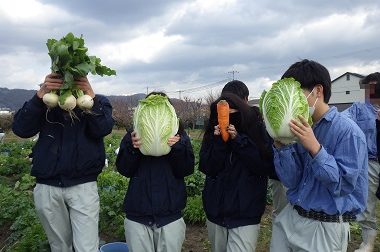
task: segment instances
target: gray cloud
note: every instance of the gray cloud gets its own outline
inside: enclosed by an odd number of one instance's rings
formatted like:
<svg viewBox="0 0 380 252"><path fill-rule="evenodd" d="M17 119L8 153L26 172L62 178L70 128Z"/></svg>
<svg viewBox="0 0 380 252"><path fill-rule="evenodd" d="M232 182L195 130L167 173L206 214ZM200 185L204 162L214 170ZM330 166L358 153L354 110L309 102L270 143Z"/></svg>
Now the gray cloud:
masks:
<svg viewBox="0 0 380 252"><path fill-rule="evenodd" d="M343 4L332 1L299 1L293 0L279 1L275 3L268 1L227 1L223 7L224 1L215 1L214 6L202 9L197 1L171 1L167 0L147 1L75 1L71 0L65 1L42 0L38 2L58 9L58 13L44 21L32 20L22 23L0 15L0 60L0 86L28 88L28 84L23 77L19 77L21 81L16 81L17 71L23 69L30 74L23 74L34 81L41 80L48 70L49 60L45 43L49 37L59 38L71 31L77 35L83 34L91 53L98 52L102 57L104 63L118 70L118 76L114 78L92 78L97 89L102 93L113 94L136 92L144 92L147 86L154 88L163 88L174 93L178 89L187 89L215 82L231 76L228 72L234 69L240 72L235 76L250 84L256 93L265 87L267 81L275 80L295 61L305 58L315 59L335 71L351 71L356 65L364 73L379 66L378 57L380 49L377 42L377 35L380 28L380 3L368 0L359 1L349 0ZM157 33L161 32L168 37L175 36L181 38L168 46L164 46L145 61L128 55L134 49L128 49L128 43L141 36ZM112 48L110 52L100 50L105 44ZM152 41L145 46L154 46L156 41ZM109 56L112 50L116 52L116 56ZM127 48L123 51L117 52L122 46Z"/></svg>

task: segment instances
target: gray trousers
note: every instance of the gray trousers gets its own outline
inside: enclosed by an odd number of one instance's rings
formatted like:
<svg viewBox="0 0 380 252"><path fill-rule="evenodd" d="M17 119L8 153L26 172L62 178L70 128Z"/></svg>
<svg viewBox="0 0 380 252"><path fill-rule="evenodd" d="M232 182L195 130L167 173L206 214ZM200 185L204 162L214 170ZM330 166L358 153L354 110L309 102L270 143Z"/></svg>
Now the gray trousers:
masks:
<svg viewBox="0 0 380 252"><path fill-rule="evenodd" d="M376 196L376 191L378 187L379 183L379 178L380 166L378 162L374 160L369 160L368 173L368 195L367 206L364 212L357 216L357 220L362 230L362 234L363 242L366 244L373 242L374 236L375 238L377 234L376 215L376 204L378 200Z"/></svg>
<svg viewBox="0 0 380 252"><path fill-rule="evenodd" d="M296 211L291 204L288 204L274 220L270 248L270 252L339 252L343 252L347 251L349 236L349 223L347 222L338 223L328 222L323 222L302 217Z"/></svg>
<svg viewBox="0 0 380 252"><path fill-rule="evenodd" d="M257 241L260 228L260 224L254 225L250 225L229 229L218 225L207 220L208 237L211 244L211 252L254 252L256 248Z"/></svg>
<svg viewBox="0 0 380 252"><path fill-rule="evenodd" d="M182 217L181 218L160 228L147 226L130 220L125 218L124 222L125 234L126 242L128 246L130 252L180 252L182 247L183 242L185 238L186 225Z"/></svg>
<svg viewBox="0 0 380 252"><path fill-rule="evenodd" d="M90 182L66 188L55 187L43 184L37 184L34 189L33 195L37 214L41 222L47 236L52 252L72 252L74 247L76 252L81 252L98 251L98 246L99 242L98 233L99 207L100 209L98 191L96 182Z"/></svg>

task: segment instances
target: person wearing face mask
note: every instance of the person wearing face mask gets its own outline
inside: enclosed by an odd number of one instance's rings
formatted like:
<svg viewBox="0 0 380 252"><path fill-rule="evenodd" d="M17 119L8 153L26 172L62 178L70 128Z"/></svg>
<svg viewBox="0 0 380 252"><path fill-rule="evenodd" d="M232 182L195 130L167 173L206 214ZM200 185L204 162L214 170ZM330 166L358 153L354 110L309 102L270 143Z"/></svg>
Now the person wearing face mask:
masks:
<svg viewBox="0 0 380 252"><path fill-rule="evenodd" d="M331 95L331 80L328 70L322 65L314 61L306 59L295 63L283 74L282 78L292 77L300 83L309 104L313 125L309 125L305 117L294 118L289 124L290 129L298 139L297 143L284 145L279 142L274 141L274 163L277 174L284 185L288 188L287 195L289 203L281 212L274 221L270 248L271 252L303 251L314 252L347 251L349 235L349 222L354 221L356 215L364 211L367 200L368 174L368 156L365 135L353 121L339 113L336 107L330 107L328 103Z"/></svg>
<svg viewBox="0 0 380 252"><path fill-rule="evenodd" d="M348 108L341 113L345 115L357 123L364 133L367 141L368 161L369 164L368 169L368 197L366 210L356 217L361 228L362 236L362 242L359 248L354 252L368 252L373 251L377 233L376 216L376 192L379 186L379 179L380 167L378 157L379 153L377 145L380 143L377 140L377 127L379 115L377 104L355 102ZM375 98L380 98L380 75L379 71L370 74L361 80L360 84L367 86L373 90Z"/></svg>
<svg viewBox="0 0 380 252"><path fill-rule="evenodd" d="M202 194L203 204L207 219L208 238L211 243L211 251L216 252L226 251L231 252L250 252L255 251L260 225L261 218L265 210L267 189L268 175L274 176L273 153L269 139L265 137L265 130L260 114L250 108L245 100L231 92L224 92L210 107L210 115L202 143L200 153L199 170L206 175L205 185ZM220 133L220 129L218 125L217 104L220 100L226 100L230 107L230 123L228 127L229 138L227 142L223 141Z"/></svg>

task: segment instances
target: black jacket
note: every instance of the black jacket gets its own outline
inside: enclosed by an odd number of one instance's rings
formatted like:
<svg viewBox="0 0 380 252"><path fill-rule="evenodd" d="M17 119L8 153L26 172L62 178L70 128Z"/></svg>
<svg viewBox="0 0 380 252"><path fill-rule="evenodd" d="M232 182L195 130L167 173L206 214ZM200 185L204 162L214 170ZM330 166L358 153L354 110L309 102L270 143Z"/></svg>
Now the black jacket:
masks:
<svg viewBox="0 0 380 252"><path fill-rule="evenodd" d="M15 114L13 125L13 132L20 137L25 138L31 137L39 133L39 138L32 150L32 158L33 156L31 175L36 177L37 182L50 185L62 187L67 187L96 180L104 165L105 157L105 152L103 138L112 131L114 122L112 118L112 109L111 105L106 97L97 95L94 99L94 105L92 109L92 114L84 113L78 109L74 110L78 119L71 119L68 114L58 107L48 111L46 105L35 95L32 99L25 103L21 109Z"/></svg>
<svg viewBox="0 0 380 252"><path fill-rule="evenodd" d="M150 226L154 224L159 228L178 219L182 216L181 212L184 208L186 204L186 189L184 181L184 177L193 173L194 169L194 156L190 140L186 133L182 134L180 139L177 143L173 145L171 151L167 155L156 157L143 155L139 149L135 149L132 145L131 138L131 134L127 133L122 140L116 162L117 169L123 175L130 178L128 189L124 201L124 208L128 219Z"/></svg>
<svg viewBox="0 0 380 252"><path fill-rule="evenodd" d="M254 142L246 134L238 134L234 140L230 140L226 143L223 142L220 136L209 136L208 141L203 141L200 153L200 158L199 169L206 174L205 186L203 192L203 204L208 220L221 226L229 228L234 228L247 225L259 224L265 209L267 189L268 175L275 175L273 160L263 160Z"/></svg>

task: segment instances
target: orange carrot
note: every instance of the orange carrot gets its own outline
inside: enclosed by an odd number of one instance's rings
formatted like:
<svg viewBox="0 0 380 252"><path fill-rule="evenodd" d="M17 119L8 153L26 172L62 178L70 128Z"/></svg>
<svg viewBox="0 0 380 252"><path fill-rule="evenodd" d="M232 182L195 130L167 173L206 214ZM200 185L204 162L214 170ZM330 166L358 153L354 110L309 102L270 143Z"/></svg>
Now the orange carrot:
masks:
<svg viewBox="0 0 380 252"><path fill-rule="evenodd" d="M227 141L229 138L229 133L227 132L227 128L229 125L229 105L227 101L225 100L221 100L217 103L217 107L218 123L220 128L221 136L224 142L228 142Z"/></svg>

